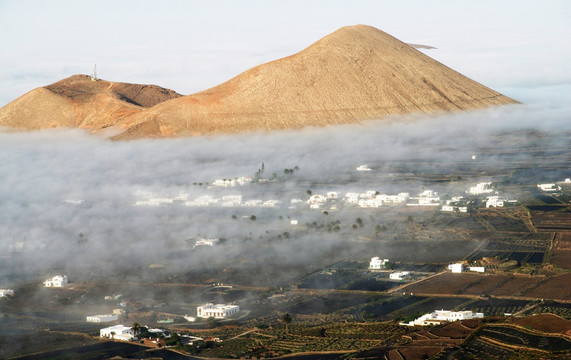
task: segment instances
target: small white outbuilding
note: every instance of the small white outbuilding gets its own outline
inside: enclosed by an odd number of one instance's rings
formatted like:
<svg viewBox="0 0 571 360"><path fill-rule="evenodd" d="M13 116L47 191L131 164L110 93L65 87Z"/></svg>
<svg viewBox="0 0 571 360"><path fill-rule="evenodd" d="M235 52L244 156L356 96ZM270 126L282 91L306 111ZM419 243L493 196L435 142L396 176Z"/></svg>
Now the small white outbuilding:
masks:
<svg viewBox="0 0 571 360"><path fill-rule="evenodd" d="M44 286L47 287L63 287L67 285L68 283L68 279L67 275L57 275L52 278L48 279L44 282Z"/></svg>

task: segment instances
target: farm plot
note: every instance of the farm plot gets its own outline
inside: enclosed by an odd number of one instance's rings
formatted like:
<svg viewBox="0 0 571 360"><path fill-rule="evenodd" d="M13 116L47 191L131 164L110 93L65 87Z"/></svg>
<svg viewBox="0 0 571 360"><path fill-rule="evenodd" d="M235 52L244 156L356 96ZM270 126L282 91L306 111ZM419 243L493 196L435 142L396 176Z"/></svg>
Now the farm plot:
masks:
<svg viewBox="0 0 571 360"><path fill-rule="evenodd" d="M405 271L423 273L437 273L443 269L444 265L434 264L416 264L404 263L396 264L395 271Z"/></svg>
<svg viewBox="0 0 571 360"><path fill-rule="evenodd" d="M511 275L508 275L505 282L501 284L491 292L492 295L503 296L520 296L524 295L526 291L535 286L545 279L543 276L512 275Z"/></svg>
<svg viewBox="0 0 571 360"><path fill-rule="evenodd" d="M478 250L468 256L466 260L473 261L477 261L483 259L484 257L491 258L497 258L503 260L513 260L522 263L540 263L543 261L544 253L542 252L533 252L511 251L496 251Z"/></svg>
<svg viewBox="0 0 571 360"><path fill-rule="evenodd" d="M557 233L554 240L554 247L551 254L551 263L561 267L567 269L571 268L571 232L566 231Z"/></svg>
<svg viewBox="0 0 571 360"><path fill-rule="evenodd" d="M561 337L555 336L543 336L529 333L522 330L506 326L490 325L481 330L480 335L500 342L508 345L526 347L531 348L535 348L552 352L562 352L571 351L571 341Z"/></svg>
<svg viewBox="0 0 571 360"><path fill-rule="evenodd" d="M514 320L515 323L521 326L526 326L534 329L540 331L548 333L560 333L564 334L571 331L571 320L564 319L558 316L551 314L538 314L540 315L535 315L517 319Z"/></svg>
<svg viewBox="0 0 571 360"><path fill-rule="evenodd" d="M342 289L354 290L375 291L384 291L400 286L401 284L393 281L383 280L367 277L369 278L363 278L355 280L349 283L342 287Z"/></svg>
<svg viewBox="0 0 571 360"><path fill-rule="evenodd" d="M317 289L336 289L348 284L349 283L356 280L361 276L361 272L348 270L338 270L334 272L321 272L310 275L303 279L302 280L299 286L300 288Z"/></svg>
<svg viewBox="0 0 571 360"><path fill-rule="evenodd" d="M325 297L312 297L305 301L301 301L296 304L290 306L283 311L295 314L305 314L309 315L314 314L330 314L344 309L382 299L384 296L378 295L352 294L330 293Z"/></svg>
<svg viewBox="0 0 571 360"><path fill-rule="evenodd" d="M451 214L438 214L431 219L431 225L437 228L442 228L446 229L455 228L476 231L485 231L486 229L476 220L472 216L467 216Z"/></svg>
<svg viewBox="0 0 571 360"><path fill-rule="evenodd" d="M565 210L559 209L561 211L543 212L534 212L532 215L532 221L534 225L538 230L547 231L571 231L571 216L570 209L568 206Z"/></svg>
<svg viewBox="0 0 571 360"><path fill-rule="evenodd" d="M368 319L375 319L379 320L392 318L396 314L400 314L400 310L408 307L424 300L422 297L410 296L404 296L400 297L392 297L377 301L368 303L360 306L356 309L361 316ZM391 314L391 316L387 315Z"/></svg>
<svg viewBox="0 0 571 360"><path fill-rule="evenodd" d="M523 233L516 236L503 236L499 235L489 240L485 247L485 250L492 251L523 251L527 252L534 251L545 251L550 245L550 233L540 233L536 234L528 233Z"/></svg>
<svg viewBox="0 0 571 360"><path fill-rule="evenodd" d="M479 282L482 277L486 277L486 275L464 273L458 274L446 273L406 287L403 291L419 294L465 294L465 289L469 288L472 283Z"/></svg>
<svg viewBox="0 0 571 360"><path fill-rule="evenodd" d="M551 254L550 262L554 265L558 266L565 269L571 269L571 250L553 250Z"/></svg>
<svg viewBox="0 0 571 360"><path fill-rule="evenodd" d="M497 299L498 298L492 298L488 300L478 300L470 303L460 307L463 310L470 310L476 312L482 312L486 316L504 316L504 314L512 314L524 309L531 302L527 300Z"/></svg>
<svg viewBox="0 0 571 360"><path fill-rule="evenodd" d="M466 303L470 302L470 300L465 298L461 298L451 297L452 298L440 297L435 298L429 297L431 298L423 298L423 300L417 302L405 308L398 310L391 314L394 316L405 316L413 314L421 315L427 313L431 312L438 309L453 309L459 307Z"/></svg>
<svg viewBox="0 0 571 360"><path fill-rule="evenodd" d="M537 286L528 291L524 293L525 296L532 297L552 299L556 299L567 300L571 299L571 286L568 285L571 283L571 273L567 273L549 278Z"/></svg>
<svg viewBox="0 0 571 360"><path fill-rule="evenodd" d="M464 293L468 294L481 295L491 294L496 288L500 287L506 283L512 276L501 274L491 275L481 277L476 281L470 284L465 288Z"/></svg>
<svg viewBox="0 0 571 360"><path fill-rule="evenodd" d="M487 343L476 338L465 344L465 346L459 349L450 348L440 353L433 358L438 359L446 359L450 358L457 359L472 359L476 360L503 359L507 359L511 357L513 353L513 351Z"/></svg>
<svg viewBox="0 0 571 360"><path fill-rule="evenodd" d="M481 217L490 224L498 231L515 232L529 232L528 228L523 221L517 219L505 217L488 215L489 214L482 214Z"/></svg>
<svg viewBox="0 0 571 360"><path fill-rule="evenodd" d="M532 314L540 314L547 313L556 315L562 317L566 319L571 319L571 304L567 303L561 303L553 301L543 301L542 304L532 310Z"/></svg>
<svg viewBox="0 0 571 360"><path fill-rule="evenodd" d="M541 202L545 204L552 205L557 204L561 204L561 202L556 198L552 196L546 195L536 195L535 198L536 198Z"/></svg>
<svg viewBox="0 0 571 360"><path fill-rule="evenodd" d="M326 336L335 338L344 339L369 340L381 340L391 338L398 338L406 332L406 329L405 329L391 321L387 322L378 322L367 324L358 323L348 324L334 324L326 328Z"/></svg>
<svg viewBox="0 0 571 360"><path fill-rule="evenodd" d="M455 339L465 339L469 335L475 330L475 324L470 324L470 326L464 325L464 321L456 321L448 324L440 325L431 329L430 328L430 333L440 337L443 337ZM482 321L478 320L475 320L478 324Z"/></svg>

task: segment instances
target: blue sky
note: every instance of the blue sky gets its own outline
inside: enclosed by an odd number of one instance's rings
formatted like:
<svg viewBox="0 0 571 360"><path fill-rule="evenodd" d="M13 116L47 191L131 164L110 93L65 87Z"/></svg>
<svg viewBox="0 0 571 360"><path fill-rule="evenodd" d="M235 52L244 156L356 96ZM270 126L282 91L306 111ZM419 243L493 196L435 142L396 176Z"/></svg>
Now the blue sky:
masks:
<svg viewBox="0 0 571 360"><path fill-rule="evenodd" d="M36 87L46 85L77 73L89 74L96 63L100 77L105 80L155 84L188 94L214 86L253 66L298 52L320 38L345 25L364 24L376 27L406 42L428 44L438 49L424 51L430 56L474 79L511 96L517 96L521 87L559 86L571 83L571 1L499 1L483 0L475 2L443 0L429 2L412 0L392 1L295 0L291 1L143 1L137 0L115 1L62 1L0 0L0 102L2 106Z"/></svg>

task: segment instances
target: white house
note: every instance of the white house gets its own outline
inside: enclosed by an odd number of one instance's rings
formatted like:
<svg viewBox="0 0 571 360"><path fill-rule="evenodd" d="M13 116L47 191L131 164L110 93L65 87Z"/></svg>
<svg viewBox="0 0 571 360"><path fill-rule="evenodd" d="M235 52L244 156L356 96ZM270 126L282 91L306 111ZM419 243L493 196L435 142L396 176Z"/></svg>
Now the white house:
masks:
<svg viewBox="0 0 571 360"><path fill-rule="evenodd" d="M459 320L465 320L479 318L483 318L485 314L481 313L474 313L471 311L458 311L458 312L446 310L436 310L431 313L426 314L408 323L399 323L400 325L413 326L440 325L443 322L453 322Z"/></svg>
<svg viewBox="0 0 571 360"><path fill-rule="evenodd" d="M262 207L269 207L273 208L279 206L281 203L281 201L277 200L268 200L263 203L262 202Z"/></svg>
<svg viewBox="0 0 571 360"><path fill-rule="evenodd" d="M314 194L310 196L310 197L307 201L308 204L321 204L325 203L327 199L325 196L318 194Z"/></svg>
<svg viewBox="0 0 571 360"><path fill-rule="evenodd" d="M487 182L483 183L480 183L475 186L470 188L467 192L472 195L477 195L489 193L493 192L493 189L491 185L491 182Z"/></svg>
<svg viewBox="0 0 571 360"><path fill-rule="evenodd" d="M9 296L13 296L14 294L14 290L8 289L0 289L0 298Z"/></svg>
<svg viewBox="0 0 571 360"><path fill-rule="evenodd" d="M183 204L186 206L207 206L216 204L219 200L212 197L212 196L208 195L204 195L197 198L192 201L188 201Z"/></svg>
<svg viewBox="0 0 571 360"><path fill-rule="evenodd" d="M192 247L194 248L200 246L208 246L212 247L220 242L218 238L214 238L212 239L200 239L196 241L194 246Z"/></svg>
<svg viewBox="0 0 571 360"><path fill-rule="evenodd" d="M358 201L358 205L363 208L376 208L381 207L383 203L382 200L378 199L366 198L368 199L361 199Z"/></svg>
<svg viewBox="0 0 571 360"><path fill-rule="evenodd" d="M86 319L87 322L109 322L117 320L119 316L116 314L106 314L104 315L97 315L87 316Z"/></svg>
<svg viewBox="0 0 571 360"><path fill-rule="evenodd" d="M461 263L457 263L453 264L449 264L448 266L448 269L452 271L452 273L461 273L463 269L463 264Z"/></svg>
<svg viewBox="0 0 571 360"><path fill-rule="evenodd" d="M378 257L372 257L370 263L370 267L368 268L376 270L381 269L382 269L388 264L389 260L390 259L381 259Z"/></svg>
<svg viewBox="0 0 571 360"><path fill-rule="evenodd" d="M431 190L426 190L421 193L419 193L417 197L409 198L412 200L416 200L416 202L407 203L407 206L436 206L440 205L440 198L438 197L438 193Z"/></svg>
<svg viewBox="0 0 571 360"><path fill-rule="evenodd" d="M239 312L240 309L238 305L217 304L208 303L197 307L197 317L206 318L212 317L218 319L225 318Z"/></svg>
<svg viewBox="0 0 571 360"><path fill-rule="evenodd" d="M65 275L57 275L52 278L45 281L44 282L44 286L47 287L62 287L67 285L68 283L68 277Z"/></svg>
<svg viewBox="0 0 571 360"><path fill-rule="evenodd" d="M390 279L395 280L402 280L406 278L410 275L410 272L406 271L402 271L404 272L395 272L390 274L389 277Z"/></svg>
<svg viewBox="0 0 571 360"><path fill-rule="evenodd" d="M337 199L338 197L338 193L336 192L330 191L332 192L327 192L326 196L327 196L328 199Z"/></svg>
<svg viewBox="0 0 571 360"><path fill-rule="evenodd" d="M258 199L254 199L252 200L248 200L244 202L244 206L247 207L254 207L261 206L263 202L263 201Z"/></svg>
<svg viewBox="0 0 571 360"><path fill-rule="evenodd" d="M134 332L132 328L121 324L101 329L100 330L100 337L118 340L122 340L127 341L131 340L134 336Z"/></svg>
<svg viewBox="0 0 571 360"><path fill-rule="evenodd" d="M505 202L507 202L507 199L501 198L497 196L490 196L492 197L488 197L486 203L486 208L493 207L504 207Z"/></svg>
<svg viewBox="0 0 571 360"><path fill-rule="evenodd" d="M467 268L471 271L484 273L485 271L485 267L481 267L471 266L471 267Z"/></svg>
<svg viewBox="0 0 571 360"><path fill-rule="evenodd" d="M458 211L463 213L467 213L468 209L467 207L458 207Z"/></svg>
<svg viewBox="0 0 571 360"><path fill-rule="evenodd" d="M557 189L556 184L552 183L548 183L550 184L537 184L537 187L541 190L546 192L550 192L557 191Z"/></svg>
<svg viewBox="0 0 571 360"><path fill-rule="evenodd" d="M345 194L345 201L350 204L358 204L359 200L359 194L357 193L350 192Z"/></svg>
<svg viewBox="0 0 571 360"><path fill-rule="evenodd" d="M446 212L453 212L454 210L454 206L448 205L443 205L441 209L441 211Z"/></svg>

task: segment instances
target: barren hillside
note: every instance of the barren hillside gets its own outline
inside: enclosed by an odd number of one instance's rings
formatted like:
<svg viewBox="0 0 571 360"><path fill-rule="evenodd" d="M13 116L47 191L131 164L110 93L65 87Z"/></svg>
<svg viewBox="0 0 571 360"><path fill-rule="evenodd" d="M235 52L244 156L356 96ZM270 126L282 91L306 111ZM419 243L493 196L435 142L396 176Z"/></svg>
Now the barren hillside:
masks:
<svg viewBox="0 0 571 360"><path fill-rule="evenodd" d="M88 128L95 131L114 125L124 132L115 139L186 136L306 127L358 122L369 119L378 119L392 114L427 113L467 110L516 102L446 67L410 46L375 28L363 24L340 29L316 42L304 50L291 56L254 67L218 86L192 95L180 96L174 92L160 87L95 81L86 76L73 76L52 85L34 90L0 109L0 125L29 129L63 126Z"/></svg>
<svg viewBox="0 0 571 360"><path fill-rule="evenodd" d="M412 47L373 27L359 25L339 29L297 54L255 67L220 85L205 91L166 102L134 117L136 123L153 122L154 126L139 126L129 129L121 138L156 136L198 135L225 132L237 132L265 129L269 130L357 122L362 120L380 118L387 115L420 112L434 113L446 111L473 109L516 102L458 73L430 58ZM160 133L143 133L142 129L160 129Z"/></svg>
<svg viewBox="0 0 571 360"><path fill-rule="evenodd" d="M39 129L57 127L79 127L97 131L115 125L123 125L128 116L167 100L181 96L176 92L153 85L142 85L110 82L102 80L92 80L88 75L75 75L53 84L33 90L0 109L0 126L6 126L23 129Z"/></svg>

